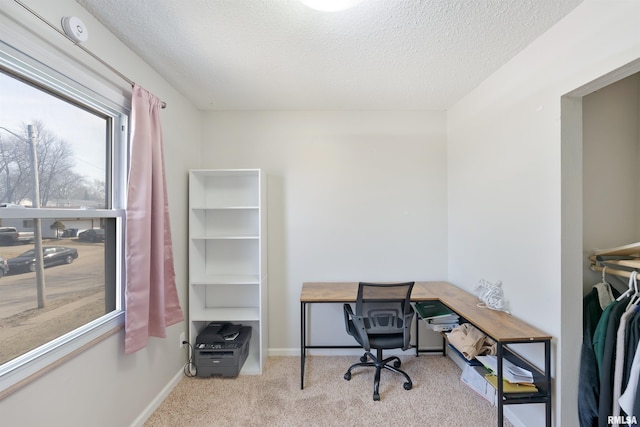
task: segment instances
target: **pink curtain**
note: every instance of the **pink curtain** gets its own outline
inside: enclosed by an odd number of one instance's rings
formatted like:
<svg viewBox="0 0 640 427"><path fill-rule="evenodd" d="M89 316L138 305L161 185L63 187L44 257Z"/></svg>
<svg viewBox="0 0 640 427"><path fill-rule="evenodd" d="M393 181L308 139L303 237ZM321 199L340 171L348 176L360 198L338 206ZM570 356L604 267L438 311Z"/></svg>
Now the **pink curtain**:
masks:
<svg viewBox="0 0 640 427"><path fill-rule="evenodd" d="M166 327L184 320L176 289L165 175L162 133L160 119L161 100L136 84L132 95L131 156L126 215L126 238L125 253L126 257L125 326L125 351L128 355L145 347L149 336L166 338Z"/></svg>

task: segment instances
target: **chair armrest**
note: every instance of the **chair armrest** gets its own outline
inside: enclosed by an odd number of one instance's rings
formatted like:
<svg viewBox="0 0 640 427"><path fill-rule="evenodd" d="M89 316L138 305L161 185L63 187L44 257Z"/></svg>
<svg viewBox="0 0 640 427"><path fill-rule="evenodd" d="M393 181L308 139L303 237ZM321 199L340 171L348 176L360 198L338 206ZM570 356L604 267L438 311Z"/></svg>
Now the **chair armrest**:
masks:
<svg viewBox="0 0 640 427"><path fill-rule="evenodd" d="M344 304L343 306L343 310L345 323L345 327L348 333L349 333L349 323L352 318L354 315L352 308L350 304Z"/></svg>
<svg viewBox="0 0 640 427"><path fill-rule="evenodd" d="M415 313L413 306L410 312L403 317L404 323L403 329L404 333L404 343L403 350L407 350L410 346L411 327Z"/></svg>
<svg viewBox="0 0 640 427"><path fill-rule="evenodd" d="M357 334L357 339L361 344L366 351L369 351L370 349L369 339L366 330L363 316L359 316L354 314L350 304L344 304L343 309L345 321L345 327L348 334L351 335Z"/></svg>
<svg viewBox="0 0 640 427"><path fill-rule="evenodd" d="M412 308L411 313L406 314L404 317L404 328L410 328L414 317L415 313Z"/></svg>

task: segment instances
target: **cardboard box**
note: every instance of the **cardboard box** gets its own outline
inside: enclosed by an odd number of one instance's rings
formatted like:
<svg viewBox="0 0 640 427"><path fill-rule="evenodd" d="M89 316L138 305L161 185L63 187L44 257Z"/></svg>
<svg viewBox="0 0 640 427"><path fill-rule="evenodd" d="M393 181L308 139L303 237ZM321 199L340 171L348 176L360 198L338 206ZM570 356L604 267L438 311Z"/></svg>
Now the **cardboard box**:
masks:
<svg viewBox="0 0 640 427"><path fill-rule="evenodd" d="M461 380L464 383L490 403L494 406L496 406L497 392L486 379L484 375L488 372L483 366L476 366L466 365L462 371Z"/></svg>

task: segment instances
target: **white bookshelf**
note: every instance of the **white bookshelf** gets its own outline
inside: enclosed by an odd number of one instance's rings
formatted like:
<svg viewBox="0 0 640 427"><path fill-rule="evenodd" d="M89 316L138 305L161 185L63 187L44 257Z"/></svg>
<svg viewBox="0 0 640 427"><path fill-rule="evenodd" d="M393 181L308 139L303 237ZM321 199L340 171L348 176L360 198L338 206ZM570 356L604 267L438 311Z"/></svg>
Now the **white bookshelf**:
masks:
<svg viewBox="0 0 640 427"><path fill-rule="evenodd" d="M265 182L259 169L219 170L203 169L189 171L189 324L190 342L194 344L198 333L212 321L230 322L252 327L249 354L240 374L260 374L266 357L267 343L267 306Z"/></svg>

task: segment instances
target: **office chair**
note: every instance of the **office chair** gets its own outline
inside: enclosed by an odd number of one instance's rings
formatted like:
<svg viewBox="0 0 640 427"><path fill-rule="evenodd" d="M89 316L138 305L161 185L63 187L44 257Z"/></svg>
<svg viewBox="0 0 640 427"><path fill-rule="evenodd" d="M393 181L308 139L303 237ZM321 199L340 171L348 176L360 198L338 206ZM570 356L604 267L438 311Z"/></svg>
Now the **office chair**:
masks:
<svg viewBox="0 0 640 427"><path fill-rule="evenodd" d="M382 349L398 349L407 350L410 346L410 331L414 313L413 308L410 304L410 297L414 282L387 284L382 284L359 282L355 315L350 304L343 304L346 331L364 348L365 354L360 357L360 363L353 364L344 375L345 380L351 380L351 371L357 367L375 367L373 401L380 401L379 389L380 375L383 368L404 376L406 380L403 386L405 390L411 390L412 382L409 376L403 371L399 369L401 362L396 355L383 360ZM370 352L371 348L376 349L376 357Z"/></svg>

